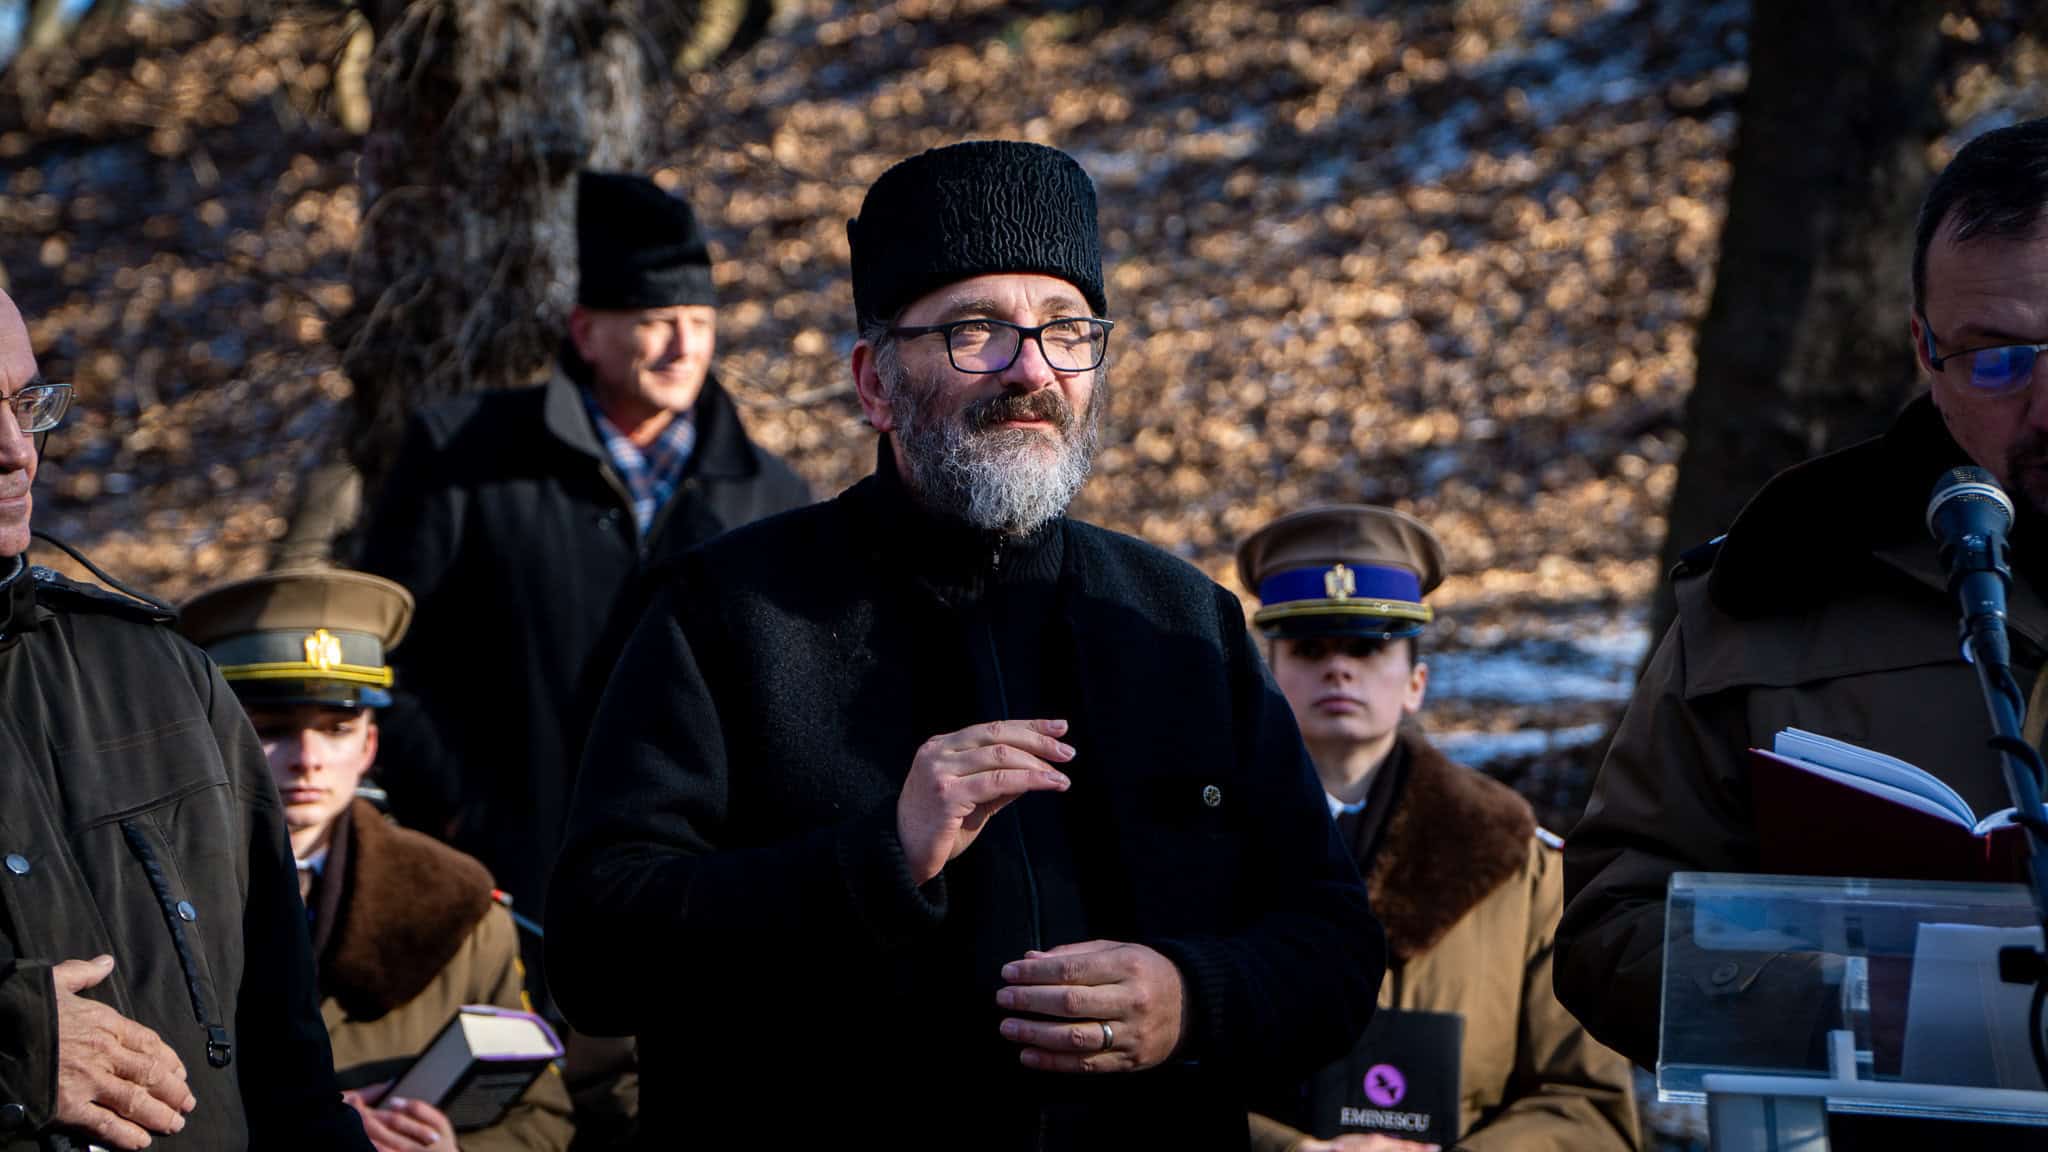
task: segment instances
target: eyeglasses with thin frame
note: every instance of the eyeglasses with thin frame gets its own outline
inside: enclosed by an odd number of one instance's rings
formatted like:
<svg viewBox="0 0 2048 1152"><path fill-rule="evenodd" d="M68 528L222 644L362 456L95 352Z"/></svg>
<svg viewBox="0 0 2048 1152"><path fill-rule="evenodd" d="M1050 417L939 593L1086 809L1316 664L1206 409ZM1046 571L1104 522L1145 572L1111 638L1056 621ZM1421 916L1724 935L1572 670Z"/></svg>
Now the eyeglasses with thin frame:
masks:
<svg viewBox="0 0 2048 1152"><path fill-rule="evenodd" d="M20 433L24 435L32 435L54 429L61 421L71 403L72 393L70 384L38 381L25 386L4 401L11 407Z"/></svg>
<svg viewBox="0 0 2048 1152"><path fill-rule="evenodd" d="M2039 354L2048 348L2048 343L2027 343L1995 345L1955 351L1944 355L1938 354L1931 326L1923 313L1921 317L1921 328L1929 364L1935 371L1942 371L1950 361L1967 358L1970 385L1979 392L1994 395L2016 391L2031 379Z"/></svg>
<svg viewBox="0 0 2048 1152"><path fill-rule="evenodd" d="M1091 371L1103 362L1112 321L1074 316L1031 327L991 318L974 318L933 325L892 327L887 331L893 336L907 340L942 332L945 336L949 359L955 370L971 374L993 374L1008 370L1021 352L1026 338L1034 339L1048 365L1058 372Z"/></svg>

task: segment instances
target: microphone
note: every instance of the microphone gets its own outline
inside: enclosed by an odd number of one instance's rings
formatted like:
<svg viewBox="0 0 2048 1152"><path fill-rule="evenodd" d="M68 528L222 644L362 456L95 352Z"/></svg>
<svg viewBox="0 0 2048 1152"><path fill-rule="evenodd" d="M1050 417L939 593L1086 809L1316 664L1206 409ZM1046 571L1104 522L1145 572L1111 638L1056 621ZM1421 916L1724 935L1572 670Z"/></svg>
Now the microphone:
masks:
<svg viewBox="0 0 2048 1152"><path fill-rule="evenodd" d="M2006 596L2010 581L2008 535L2015 516L2013 503L1986 469L1970 466L1947 470L1936 482L1924 516L1929 530L1938 544L1940 561L1948 574L1948 587L1961 603L1965 659L2001 668L2009 665L2009 645L2006 630Z"/></svg>

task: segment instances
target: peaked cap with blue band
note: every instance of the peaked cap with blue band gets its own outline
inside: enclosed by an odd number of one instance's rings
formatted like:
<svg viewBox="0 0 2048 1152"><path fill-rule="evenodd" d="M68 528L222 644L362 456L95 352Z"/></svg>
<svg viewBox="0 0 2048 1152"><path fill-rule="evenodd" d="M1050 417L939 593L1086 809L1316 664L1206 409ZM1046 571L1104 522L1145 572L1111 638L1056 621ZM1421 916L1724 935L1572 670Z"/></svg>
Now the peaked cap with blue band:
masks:
<svg viewBox="0 0 2048 1152"><path fill-rule="evenodd" d="M1098 317L1106 312L1095 188L1087 174L1070 155L1048 146L1015 141L973 141L926 151L892 166L868 189L858 216L847 223L857 324L864 330L875 323L890 323L912 302L945 285L984 274L1027 273L1049 275L1074 285Z"/></svg>
<svg viewBox="0 0 2048 1152"><path fill-rule="evenodd" d="M393 675L385 654L401 640L409 625L415 602L404 587L380 577L342 569L308 568L274 572L221 585L198 594L182 606L178 628L212 658L238 697L247 705L313 704L355 709L388 706Z"/></svg>
<svg viewBox="0 0 2048 1152"><path fill-rule="evenodd" d="M1393 639L1418 635L1434 614L1422 600L1441 583L1446 565L1445 550L1432 532L1418 520L1392 509L1367 505L1331 505L1307 509L1275 520L1245 540L1237 551L1238 578L1262 602L1252 622L1269 636L1355 636Z"/></svg>
<svg viewBox="0 0 2048 1152"><path fill-rule="evenodd" d="M688 201L666 192L646 176L585 170L578 173L576 213L578 264L577 303L585 308L608 311L638 311L677 306L716 305L708 242Z"/></svg>

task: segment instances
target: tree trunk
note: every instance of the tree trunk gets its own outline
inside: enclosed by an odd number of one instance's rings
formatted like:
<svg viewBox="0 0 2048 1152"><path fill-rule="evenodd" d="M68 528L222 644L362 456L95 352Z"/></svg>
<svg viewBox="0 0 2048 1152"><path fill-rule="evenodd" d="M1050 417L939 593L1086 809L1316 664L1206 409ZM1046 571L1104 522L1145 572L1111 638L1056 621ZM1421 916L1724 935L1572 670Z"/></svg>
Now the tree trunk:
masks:
<svg viewBox="0 0 2048 1152"><path fill-rule="evenodd" d="M460 392L533 383L545 374L571 301L575 253L572 205L575 172L582 167L641 169L659 132L668 94L666 61L646 32L635 0L415 0L379 24L368 84L372 116L360 159L363 212L351 274L352 305L331 331L353 387L347 457L363 474L365 507L372 507L409 412Z"/></svg>
<svg viewBox="0 0 2048 1152"><path fill-rule="evenodd" d="M20 43L23 52L42 52L63 44L66 32L62 0L28 0Z"/></svg>
<svg viewBox="0 0 2048 1152"><path fill-rule="evenodd" d="M1926 151L1942 127L1938 95L1941 4L1936 0L1752 0L1748 72L1714 291L1697 339L1697 375L1682 418L1685 440L1660 563L1667 573L1683 551L1725 532L1741 507L1771 475L1801 460L1881 432L1916 386L1908 332L1910 249L1917 208L1930 177ZM1660 581L1652 611L1653 635L1661 636L1676 610L1668 581Z"/></svg>

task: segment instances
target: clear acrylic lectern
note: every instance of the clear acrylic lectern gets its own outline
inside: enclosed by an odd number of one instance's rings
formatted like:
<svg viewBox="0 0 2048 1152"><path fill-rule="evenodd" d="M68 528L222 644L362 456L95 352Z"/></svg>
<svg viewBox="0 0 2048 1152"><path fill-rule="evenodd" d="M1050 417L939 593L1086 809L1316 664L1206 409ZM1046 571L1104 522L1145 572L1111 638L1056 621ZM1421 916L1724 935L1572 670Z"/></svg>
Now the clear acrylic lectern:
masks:
<svg viewBox="0 0 2048 1152"><path fill-rule="evenodd" d="M1827 1152L1827 1112L2038 1126L2048 1148L2048 1097L2034 1065L2027 1035L2032 988L2000 983L1997 951L2007 945L2041 946L2040 926L2024 887L1679 872L1671 879L1667 909L1658 1086L1662 1100L1707 1103L1714 1152Z"/></svg>

